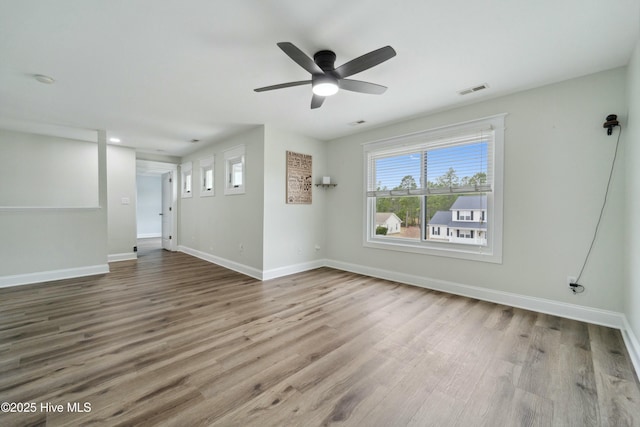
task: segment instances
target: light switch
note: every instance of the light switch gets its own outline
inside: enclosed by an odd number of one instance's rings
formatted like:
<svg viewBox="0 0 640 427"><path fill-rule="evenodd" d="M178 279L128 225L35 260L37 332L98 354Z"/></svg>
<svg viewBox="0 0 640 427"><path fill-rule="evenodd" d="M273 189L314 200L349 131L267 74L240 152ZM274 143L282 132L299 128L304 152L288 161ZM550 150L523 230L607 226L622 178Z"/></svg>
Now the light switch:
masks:
<svg viewBox="0 0 640 427"><path fill-rule="evenodd" d="M122 197L121 200L121 204L124 205L129 205L130 203L130 199L127 197Z"/></svg>

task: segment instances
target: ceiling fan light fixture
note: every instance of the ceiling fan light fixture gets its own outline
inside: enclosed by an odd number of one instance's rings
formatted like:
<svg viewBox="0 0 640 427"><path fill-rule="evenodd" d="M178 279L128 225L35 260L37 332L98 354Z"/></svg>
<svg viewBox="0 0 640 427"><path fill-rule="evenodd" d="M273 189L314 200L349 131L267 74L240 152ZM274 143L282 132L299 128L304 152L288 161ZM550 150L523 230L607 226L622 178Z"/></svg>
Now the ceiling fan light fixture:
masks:
<svg viewBox="0 0 640 427"><path fill-rule="evenodd" d="M324 97L333 95L337 93L339 88L337 79L327 75L317 75L319 76L314 76L313 81L312 89L313 93L319 96L324 96Z"/></svg>
<svg viewBox="0 0 640 427"><path fill-rule="evenodd" d="M338 86L334 83L326 82L328 83L321 83L313 86L313 93L320 96L330 96L336 94L338 91Z"/></svg>

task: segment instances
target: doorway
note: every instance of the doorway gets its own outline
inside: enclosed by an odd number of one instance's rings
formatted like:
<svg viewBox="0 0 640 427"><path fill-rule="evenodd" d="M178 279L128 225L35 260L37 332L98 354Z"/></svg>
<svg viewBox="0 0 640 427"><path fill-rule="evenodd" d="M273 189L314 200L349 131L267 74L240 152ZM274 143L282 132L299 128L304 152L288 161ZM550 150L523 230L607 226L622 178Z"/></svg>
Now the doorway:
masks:
<svg viewBox="0 0 640 427"><path fill-rule="evenodd" d="M177 251L177 184L176 179L177 165L168 163L142 160L137 160L137 210L136 214L138 246L138 257L143 256L152 251L164 250Z"/></svg>
<svg viewBox="0 0 640 427"><path fill-rule="evenodd" d="M162 249L173 251L173 238L172 233L174 218L174 213L172 201L173 197L173 189L174 173L172 171L164 173L161 177L161 210L160 214L161 218L161 241Z"/></svg>

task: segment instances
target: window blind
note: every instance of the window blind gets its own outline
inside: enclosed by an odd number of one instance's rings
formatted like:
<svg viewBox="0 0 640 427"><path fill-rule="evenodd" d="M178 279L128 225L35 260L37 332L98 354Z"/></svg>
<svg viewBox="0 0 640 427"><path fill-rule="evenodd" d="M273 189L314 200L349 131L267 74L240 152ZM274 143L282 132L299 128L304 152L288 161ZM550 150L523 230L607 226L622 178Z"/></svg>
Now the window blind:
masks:
<svg viewBox="0 0 640 427"><path fill-rule="evenodd" d="M494 131L490 129L482 129L462 134L445 136L429 140L415 141L401 147L379 149L368 152L368 172L367 197L388 197L461 193L482 193L492 191L493 175L493 153Z"/></svg>

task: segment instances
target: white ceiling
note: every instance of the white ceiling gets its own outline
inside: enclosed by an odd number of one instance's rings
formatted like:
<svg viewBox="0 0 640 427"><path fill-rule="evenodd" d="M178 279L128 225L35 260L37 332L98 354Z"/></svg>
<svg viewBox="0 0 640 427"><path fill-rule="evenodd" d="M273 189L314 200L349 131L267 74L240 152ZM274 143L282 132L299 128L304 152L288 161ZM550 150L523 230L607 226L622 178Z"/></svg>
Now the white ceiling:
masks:
<svg viewBox="0 0 640 427"><path fill-rule="evenodd" d="M105 130L121 138L123 144L142 151L181 156L205 144L258 124L267 124L325 140L409 117L625 65L639 37L640 0L404 0L393 3L388 0L325 0L318 2L289 0L0 0L0 118L3 122L31 122ZM256 94L253 88L309 78L308 74L275 45L282 40L292 42L310 56L320 49L332 49L337 55L336 66L382 46L391 45L398 53L393 59L352 77L390 87L385 94L378 96L342 91L325 101L321 109L310 110L311 89L308 85ZM488 90L461 97L457 91L488 82ZM55 85L45 85L32 79L35 73L55 77ZM355 127L348 124L361 119L368 123Z"/></svg>

